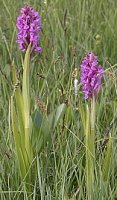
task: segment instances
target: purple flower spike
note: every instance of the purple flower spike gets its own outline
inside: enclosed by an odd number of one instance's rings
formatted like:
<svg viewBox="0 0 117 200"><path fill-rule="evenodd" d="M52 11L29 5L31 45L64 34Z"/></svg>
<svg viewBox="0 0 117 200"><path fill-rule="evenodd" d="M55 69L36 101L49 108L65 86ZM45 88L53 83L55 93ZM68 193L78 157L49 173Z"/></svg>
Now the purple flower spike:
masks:
<svg viewBox="0 0 117 200"><path fill-rule="evenodd" d="M92 53L88 53L84 58L81 65L81 79L82 87L85 98L86 99L92 98L94 94L94 96L97 96L98 95L101 85L101 81L103 74L103 70L101 66L101 65L98 64L98 59L96 55Z"/></svg>
<svg viewBox="0 0 117 200"><path fill-rule="evenodd" d="M18 30L17 39L18 37L17 42L20 50L25 51L30 43L31 43L32 49L30 50L34 51L33 50L40 53L42 49L40 48L42 47L38 46L38 42L40 38L40 36L38 35L41 29L41 18L37 12L30 6L29 5L25 5L20 11L20 14L17 19L17 25L16 25Z"/></svg>

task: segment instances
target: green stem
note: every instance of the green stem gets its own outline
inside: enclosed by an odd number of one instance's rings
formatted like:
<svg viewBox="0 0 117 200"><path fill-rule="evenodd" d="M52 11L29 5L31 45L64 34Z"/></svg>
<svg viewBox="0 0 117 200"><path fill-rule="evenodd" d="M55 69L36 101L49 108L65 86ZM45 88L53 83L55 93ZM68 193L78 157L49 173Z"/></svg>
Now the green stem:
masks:
<svg viewBox="0 0 117 200"><path fill-rule="evenodd" d="M93 169L92 169L94 173L94 167L95 151L95 120L96 116L95 109L95 96L93 96L91 103L91 131L90 140L91 142L90 149L92 156L92 167Z"/></svg>
<svg viewBox="0 0 117 200"><path fill-rule="evenodd" d="M86 127L85 132L86 130L85 135L86 133L86 139L85 137L86 141L85 139L86 147L86 183L87 195L88 199L90 199L91 193L91 185L90 181L91 183L90 179L90 175L91 177L90 172L90 162L89 157L90 159L89 145L90 147L89 142L90 128L90 114L88 105L87 104L86 111Z"/></svg>
<svg viewBox="0 0 117 200"><path fill-rule="evenodd" d="M91 111L88 106L87 104L87 109L86 126L86 182L87 194L87 198L88 200L92 200L92 197L94 185L94 167L95 151L95 98L94 96L91 102Z"/></svg>

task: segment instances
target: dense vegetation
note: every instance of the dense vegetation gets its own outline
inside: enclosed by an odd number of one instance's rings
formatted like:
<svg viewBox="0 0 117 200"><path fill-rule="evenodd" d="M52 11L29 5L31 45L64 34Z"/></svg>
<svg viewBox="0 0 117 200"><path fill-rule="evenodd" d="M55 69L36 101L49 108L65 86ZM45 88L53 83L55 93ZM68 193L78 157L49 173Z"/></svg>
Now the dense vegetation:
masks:
<svg viewBox="0 0 117 200"><path fill-rule="evenodd" d="M84 98L80 81L80 65L85 54L91 51L98 55L99 61L105 70L101 89L96 104L95 141L96 154L95 159L95 179L93 191L92 200L117 200L117 101L117 1L115 0L46 0L40 0L26 1L39 12L42 17L42 27L40 44L43 50L41 54L34 53L31 62L30 81L31 114L32 120L36 114L35 121L38 131L34 131L31 137L35 153L34 161L36 166L34 170L37 174L31 184L31 193L24 190L23 183L21 179L12 130L11 121L10 101L14 88L22 87L22 65L24 57L24 53L20 52L16 43L17 32L16 25L16 19L19 13L19 9L24 5L25 1L21 0L0 0L0 95L0 200L30 199L30 195L32 199L51 200L81 200L86 199L86 182L85 157L86 153L85 142L85 132L86 106L87 102ZM49 117L49 122L52 123L52 112L55 119L54 128L49 131L45 123L43 126L43 118ZM14 86L12 76L12 68L13 62L17 70L18 84ZM109 139L109 134L111 142L110 160L106 163L105 158L107 155L107 146ZM76 97L74 90L74 78L78 78L78 91ZM103 177L103 171L105 165L109 169L106 181ZM62 104L62 113L58 121L56 110Z"/></svg>

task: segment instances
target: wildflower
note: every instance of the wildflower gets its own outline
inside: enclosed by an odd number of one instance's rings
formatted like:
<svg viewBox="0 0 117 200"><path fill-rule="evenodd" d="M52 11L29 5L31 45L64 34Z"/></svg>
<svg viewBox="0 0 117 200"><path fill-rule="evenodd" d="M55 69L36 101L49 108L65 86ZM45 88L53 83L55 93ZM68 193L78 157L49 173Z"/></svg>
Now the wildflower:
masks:
<svg viewBox="0 0 117 200"><path fill-rule="evenodd" d="M85 98L85 99L92 98L94 94L94 96L97 96L98 95L101 85L101 81L103 74L103 70L101 66L101 65L98 64L98 59L96 55L92 53L88 53L84 58L81 65L81 80L83 91Z"/></svg>
<svg viewBox="0 0 117 200"><path fill-rule="evenodd" d="M18 31L17 38L17 42L20 50L25 51L30 43L31 43L31 49L33 52L33 50L40 53L41 52L41 48L38 44L38 42L40 38L39 33L41 29L41 18L39 14L30 6L29 5L25 5L20 11L20 14L17 19L17 26L16 24Z"/></svg>

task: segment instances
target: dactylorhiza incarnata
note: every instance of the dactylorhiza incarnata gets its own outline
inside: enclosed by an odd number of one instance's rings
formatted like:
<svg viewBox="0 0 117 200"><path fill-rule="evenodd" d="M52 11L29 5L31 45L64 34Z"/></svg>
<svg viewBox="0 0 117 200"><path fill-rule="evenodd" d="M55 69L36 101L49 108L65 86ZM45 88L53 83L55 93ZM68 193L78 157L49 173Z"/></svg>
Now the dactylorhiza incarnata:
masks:
<svg viewBox="0 0 117 200"><path fill-rule="evenodd" d="M81 79L82 87L85 99L88 99L93 97L93 95L96 96L98 95L101 85L101 80L103 76L103 70L101 66L101 65L98 64L98 59L96 55L92 53L88 53L84 58L82 61L81 66Z"/></svg>
<svg viewBox="0 0 117 200"><path fill-rule="evenodd" d="M29 44L31 43L31 50L40 53L42 49L41 48L38 43L40 38L39 33L41 29L41 18L39 14L30 6L29 5L25 5L20 11L20 15L17 18L17 25L16 25L18 30L17 39L17 41L19 49L25 52L26 51Z"/></svg>

